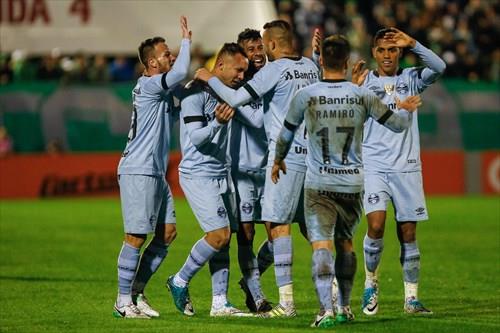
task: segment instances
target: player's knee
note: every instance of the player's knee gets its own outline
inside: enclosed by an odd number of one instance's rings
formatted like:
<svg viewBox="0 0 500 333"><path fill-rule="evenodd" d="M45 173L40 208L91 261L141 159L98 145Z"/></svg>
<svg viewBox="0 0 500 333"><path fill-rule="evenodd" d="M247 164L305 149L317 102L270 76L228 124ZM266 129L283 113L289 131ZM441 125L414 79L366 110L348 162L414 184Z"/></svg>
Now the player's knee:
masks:
<svg viewBox="0 0 500 333"><path fill-rule="evenodd" d="M335 239L335 247L338 253L345 253L352 252L353 250L353 244L352 239Z"/></svg>
<svg viewBox="0 0 500 333"><path fill-rule="evenodd" d="M224 229L220 229L213 231L207 233L206 239L209 244L216 249L220 249L229 243L231 234L229 228L222 228Z"/></svg>
<svg viewBox="0 0 500 333"><path fill-rule="evenodd" d="M164 236L164 243L170 245L175 239L177 235L176 229L173 229L173 230L166 232Z"/></svg>
<svg viewBox="0 0 500 333"><path fill-rule="evenodd" d="M135 248L141 248L145 242L147 237L147 235L135 234L126 234L125 237L125 242L131 246Z"/></svg>

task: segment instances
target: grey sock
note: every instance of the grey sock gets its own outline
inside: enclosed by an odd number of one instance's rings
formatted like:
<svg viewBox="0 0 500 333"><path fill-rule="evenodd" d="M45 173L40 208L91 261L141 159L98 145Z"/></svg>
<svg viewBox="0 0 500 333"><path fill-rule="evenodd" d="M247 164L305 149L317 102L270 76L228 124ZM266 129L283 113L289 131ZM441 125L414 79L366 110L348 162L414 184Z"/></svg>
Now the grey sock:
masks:
<svg viewBox="0 0 500 333"><path fill-rule="evenodd" d="M144 251L140 260L139 267L136 277L134 281L132 290L134 294L143 293L145 287L152 275L156 272L166 256L168 252L168 244L165 244L163 240L154 237Z"/></svg>
<svg viewBox="0 0 500 333"><path fill-rule="evenodd" d="M281 287L292 283L292 247L291 236L286 236L277 238L273 242L274 255L275 269L275 275L277 286Z"/></svg>
<svg viewBox="0 0 500 333"><path fill-rule="evenodd" d="M375 272L380 262L381 257L384 246L383 242L383 238L377 239L373 239L366 235L365 235L363 244L364 250L364 258L366 267L371 273Z"/></svg>
<svg viewBox="0 0 500 333"><path fill-rule="evenodd" d="M319 249L314 251L312 257L312 278L315 285L317 296L319 300L321 310L333 310L332 297L332 283L335 273L332 253L326 249Z"/></svg>
<svg viewBox="0 0 500 333"><path fill-rule="evenodd" d="M351 296L351 292L353 287L354 277L356 272L357 264L357 260L356 256L354 252L345 252L337 255L335 262L335 270L338 283L339 291L339 296L338 301L340 306L345 306L350 305Z"/></svg>
<svg viewBox="0 0 500 333"><path fill-rule="evenodd" d="M257 261L251 245L238 245L238 259L241 271L243 275L244 280L250 291L255 302L264 298L263 293L261 288L260 277Z"/></svg>
<svg viewBox="0 0 500 333"><path fill-rule="evenodd" d="M420 255L418 247L416 241L411 243L401 243L400 261L403 269L403 276L405 282L417 283L418 282L420 267Z"/></svg>
<svg viewBox="0 0 500 333"><path fill-rule="evenodd" d="M265 240L261 245L259 248L257 256L258 266L260 276L261 275L272 265L274 261L274 257L273 244L270 240Z"/></svg>
<svg viewBox="0 0 500 333"><path fill-rule="evenodd" d="M225 295L227 294L229 275L229 267L230 263L229 250L229 244L220 249L209 261L209 267L211 275L212 285L212 295Z"/></svg>
<svg viewBox="0 0 500 333"><path fill-rule="evenodd" d="M207 262L218 252L217 250L208 244L204 238L202 238L194 245L186 261L178 273L180 278L188 283L192 278L203 266Z"/></svg>
<svg viewBox="0 0 500 333"><path fill-rule="evenodd" d="M140 255L140 249L134 247L124 242L121 249L118 259L117 268L118 266L118 274L119 294L122 295L118 298L120 303L118 306L123 306L125 302L127 304L131 302L131 294L132 284L134 280L136 273Z"/></svg>

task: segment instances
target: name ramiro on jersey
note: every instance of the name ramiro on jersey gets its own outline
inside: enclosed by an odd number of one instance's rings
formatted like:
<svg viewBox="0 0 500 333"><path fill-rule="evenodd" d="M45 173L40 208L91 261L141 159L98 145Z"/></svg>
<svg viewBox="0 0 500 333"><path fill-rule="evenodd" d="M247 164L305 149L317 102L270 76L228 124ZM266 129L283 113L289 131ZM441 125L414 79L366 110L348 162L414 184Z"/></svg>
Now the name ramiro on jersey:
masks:
<svg viewBox="0 0 500 333"><path fill-rule="evenodd" d="M317 110L315 115L316 119L333 118L354 118L355 114L354 110L353 109L349 109L349 110L344 109L342 110L326 110L320 111L322 110Z"/></svg>

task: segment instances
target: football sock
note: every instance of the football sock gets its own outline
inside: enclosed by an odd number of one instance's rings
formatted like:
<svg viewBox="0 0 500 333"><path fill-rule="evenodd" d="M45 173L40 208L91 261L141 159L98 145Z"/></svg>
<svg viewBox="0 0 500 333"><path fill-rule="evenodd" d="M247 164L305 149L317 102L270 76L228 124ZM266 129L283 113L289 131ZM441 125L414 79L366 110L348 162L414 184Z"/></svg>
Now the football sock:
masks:
<svg viewBox="0 0 500 333"><path fill-rule="evenodd" d="M180 270L176 275L179 275L174 278L174 282L180 279L188 283L191 279L203 266L207 262L215 255L218 251L214 248L202 237L193 247L189 255L184 264Z"/></svg>
<svg viewBox="0 0 500 333"><path fill-rule="evenodd" d="M212 308L215 309L219 309L226 305L228 303L226 294L222 294L220 295L213 295L212 298Z"/></svg>
<svg viewBox="0 0 500 333"><path fill-rule="evenodd" d="M279 288L280 299L280 303L285 306L288 304L293 306L292 268L292 247L291 236L278 237L273 242L276 284Z"/></svg>
<svg viewBox="0 0 500 333"><path fill-rule="evenodd" d="M412 297L417 298L418 285L418 281L420 268L420 255L418 247L416 242L410 243L401 243L400 261L403 269L403 275L405 286L405 299Z"/></svg>
<svg viewBox="0 0 500 333"><path fill-rule="evenodd" d="M257 261L251 245L238 245L238 259L241 271L243 275L244 280L250 291L255 302L264 298L263 293L261 288L259 271Z"/></svg>
<svg viewBox="0 0 500 333"><path fill-rule="evenodd" d="M312 257L312 278L315 285L317 297L320 303L320 310L333 310L332 303L332 283L335 272L334 264L331 252L327 249L320 249L314 250Z"/></svg>
<svg viewBox="0 0 500 333"><path fill-rule="evenodd" d="M227 244L209 260L209 267L211 275L212 285L212 295L227 295L229 275L230 258L229 255L229 244Z"/></svg>
<svg viewBox="0 0 500 333"><path fill-rule="evenodd" d="M365 235L363 244L364 250L365 274L366 274L365 287L366 288L372 287L375 284L377 284L377 276L378 268L384 246L383 242L383 238L377 239L373 239L366 235Z"/></svg>
<svg viewBox="0 0 500 333"><path fill-rule="evenodd" d="M274 256L273 245L272 241L266 240L260 245L257 256L258 266L260 276L261 275L273 264L274 260Z"/></svg>
<svg viewBox="0 0 500 333"><path fill-rule="evenodd" d="M346 306L350 305L351 296L351 292L353 287L354 278L356 271L357 264L357 260L356 256L354 252L346 252L338 254L335 263L335 270L337 278L339 290L338 305L341 306Z"/></svg>
<svg viewBox="0 0 500 333"><path fill-rule="evenodd" d="M140 260L139 267L133 286L132 290L133 294L143 293L145 287L152 275L156 272L166 256L168 252L168 244L165 244L163 240L155 237L151 241L144 251L142 255Z"/></svg>
<svg viewBox="0 0 500 333"><path fill-rule="evenodd" d="M135 277L140 255L140 249L134 247L124 242L121 249L118 259L118 274L119 294L117 300L117 305L120 307L132 303L131 292L132 284Z"/></svg>

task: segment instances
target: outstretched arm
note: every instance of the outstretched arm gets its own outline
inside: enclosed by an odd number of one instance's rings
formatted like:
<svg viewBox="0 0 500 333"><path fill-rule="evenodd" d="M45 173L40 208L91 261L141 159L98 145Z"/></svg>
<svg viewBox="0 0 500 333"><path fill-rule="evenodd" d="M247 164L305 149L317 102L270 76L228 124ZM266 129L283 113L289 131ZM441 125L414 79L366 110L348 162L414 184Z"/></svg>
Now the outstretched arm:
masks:
<svg viewBox="0 0 500 333"><path fill-rule="evenodd" d="M178 56L171 69L166 75L164 81L166 86L169 88L173 87L178 84L185 79L187 75L189 70L190 60L190 45L191 41L192 33L189 29L187 23L187 19L185 16L181 16L180 21L182 38L181 45Z"/></svg>

